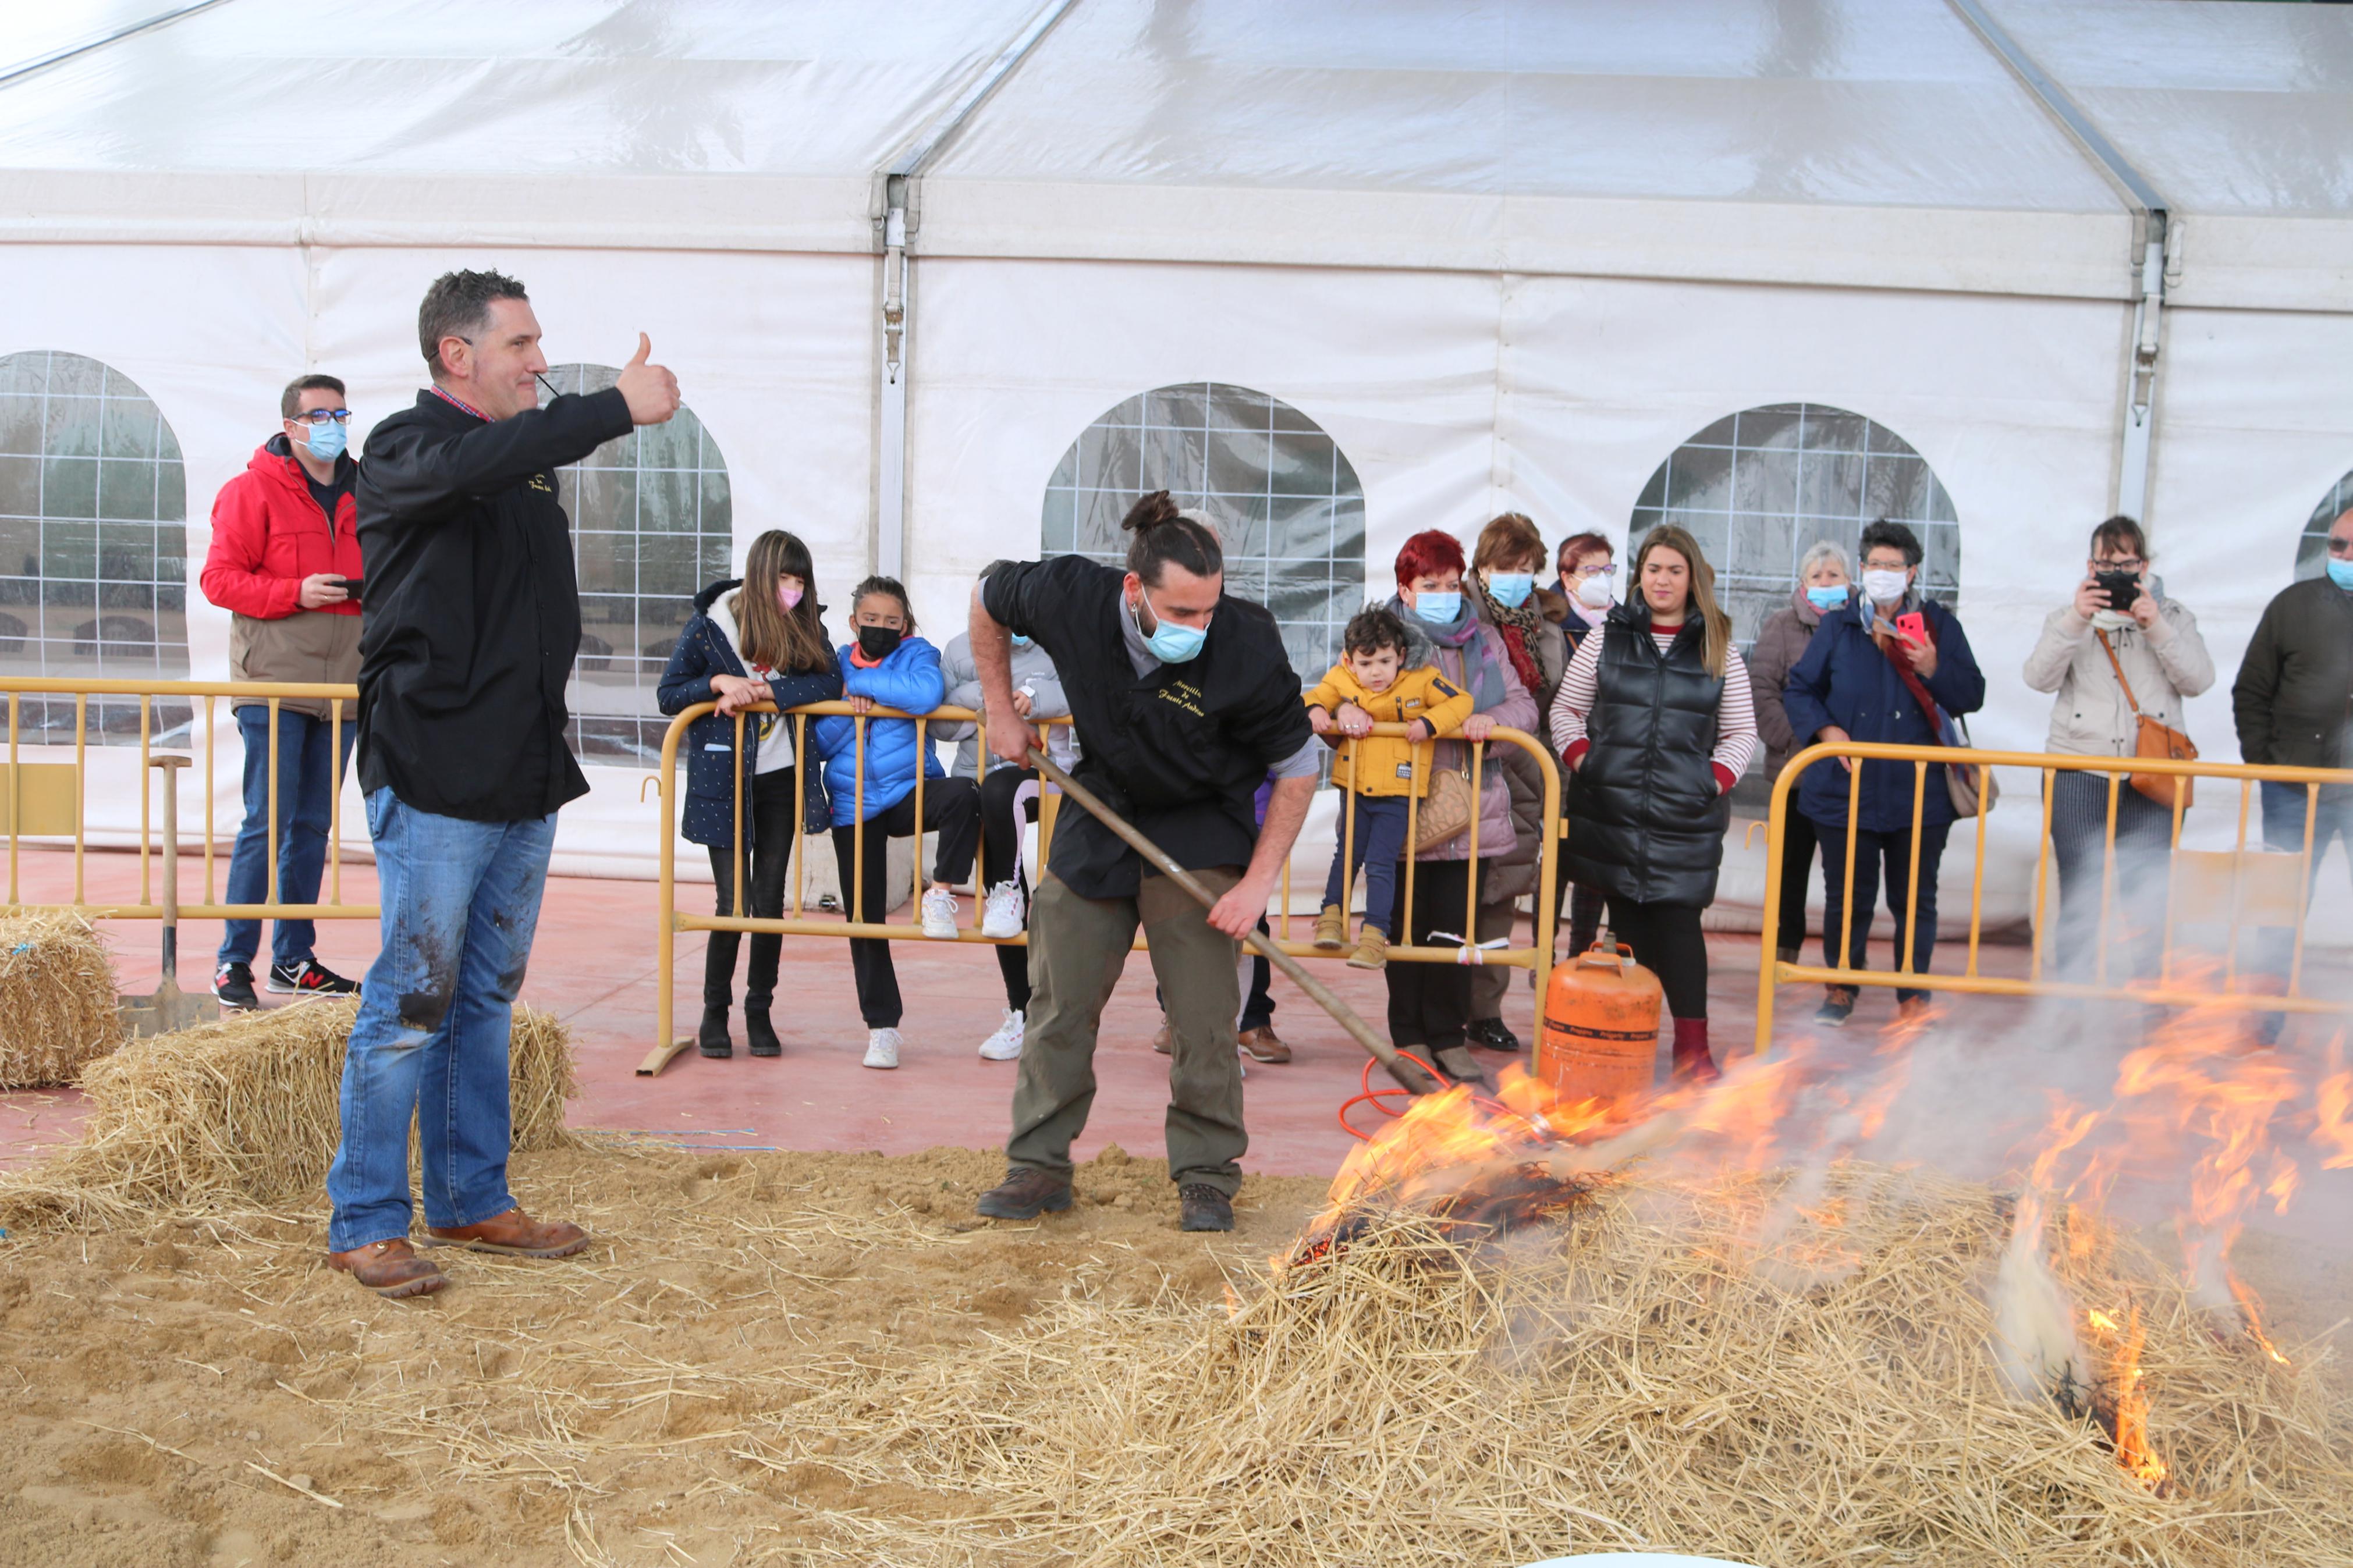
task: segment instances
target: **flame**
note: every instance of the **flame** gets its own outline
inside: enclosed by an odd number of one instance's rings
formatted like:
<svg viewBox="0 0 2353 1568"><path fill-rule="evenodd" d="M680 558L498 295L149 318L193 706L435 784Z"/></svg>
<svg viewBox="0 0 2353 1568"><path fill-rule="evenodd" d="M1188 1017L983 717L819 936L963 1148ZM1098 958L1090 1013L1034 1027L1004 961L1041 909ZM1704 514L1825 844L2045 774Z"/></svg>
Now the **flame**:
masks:
<svg viewBox="0 0 2353 1568"><path fill-rule="evenodd" d="M2128 1309L2121 1345L2109 1368L2115 1396L2115 1447L2119 1464L2133 1477L2152 1488L2162 1484L2168 1468L2149 1446L2147 1429L2148 1408L2139 1362L2145 1336L2137 1308Z"/></svg>

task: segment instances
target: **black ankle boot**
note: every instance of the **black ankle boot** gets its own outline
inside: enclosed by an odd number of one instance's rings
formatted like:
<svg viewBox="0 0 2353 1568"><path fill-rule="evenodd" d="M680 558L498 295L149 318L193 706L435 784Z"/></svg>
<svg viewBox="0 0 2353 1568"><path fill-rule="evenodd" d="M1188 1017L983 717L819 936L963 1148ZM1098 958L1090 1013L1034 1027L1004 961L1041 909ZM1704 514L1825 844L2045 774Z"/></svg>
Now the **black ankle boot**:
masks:
<svg viewBox="0 0 2353 1568"><path fill-rule="evenodd" d="M749 1054L754 1057L778 1057L782 1051L781 1042L772 1026L769 1005L746 1003L745 1018Z"/></svg>
<svg viewBox="0 0 2353 1568"><path fill-rule="evenodd" d="M724 1005L707 1005L704 1009L697 1040L700 1052L705 1058L723 1058L731 1057L733 1052L728 1026L729 1008Z"/></svg>

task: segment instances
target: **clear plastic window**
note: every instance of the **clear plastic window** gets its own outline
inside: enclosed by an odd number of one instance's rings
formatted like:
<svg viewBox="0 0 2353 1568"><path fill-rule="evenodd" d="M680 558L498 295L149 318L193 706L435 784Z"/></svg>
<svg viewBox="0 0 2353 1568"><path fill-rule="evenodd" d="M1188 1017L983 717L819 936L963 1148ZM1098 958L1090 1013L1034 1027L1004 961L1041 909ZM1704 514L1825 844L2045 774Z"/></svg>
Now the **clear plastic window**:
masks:
<svg viewBox="0 0 2353 1568"><path fill-rule="evenodd" d="M1043 510L1040 552L1048 557L1075 552L1118 565L1126 554L1119 522L1140 495L1166 488L1180 506L1201 509L1217 521L1224 554L1227 593L1265 605L1276 616L1293 667L1307 680L1318 679L1339 657L1342 631L1364 599L1366 525L1363 492L1355 471L1335 441L1303 413L1265 394L1229 384L1198 383L1161 387L1128 399L1091 424L1065 454L1048 483Z"/></svg>
<svg viewBox="0 0 2353 1568"><path fill-rule="evenodd" d="M572 521L583 624L581 645L568 694L571 742L582 761L635 767L658 763L668 722L659 712L655 690L674 645L692 614L693 594L728 572L733 535L732 499L727 470L720 452L691 410L682 406L672 419L606 443L581 462L557 470L559 496ZM612 387L618 375L616 367L570 363L550 368L546 377L560 393L593 393Z"/></svg>
<svg viewBox="0 0 2353 1568"><path fill-rule="evenodd" d="M0 671L30 676L154 680L187 679L185 477L179 443L153 401L132 380L97 360L65 352L34 351L0 355ZM74 726L73 698L26 696L20 702L21 737L29 743L70 743ZM92 698L86 730L95 743L136 745L140 731L136 699ZM174 700L153 706L150 733L155 741L185 737L192 722L189 704Z"/></svg>

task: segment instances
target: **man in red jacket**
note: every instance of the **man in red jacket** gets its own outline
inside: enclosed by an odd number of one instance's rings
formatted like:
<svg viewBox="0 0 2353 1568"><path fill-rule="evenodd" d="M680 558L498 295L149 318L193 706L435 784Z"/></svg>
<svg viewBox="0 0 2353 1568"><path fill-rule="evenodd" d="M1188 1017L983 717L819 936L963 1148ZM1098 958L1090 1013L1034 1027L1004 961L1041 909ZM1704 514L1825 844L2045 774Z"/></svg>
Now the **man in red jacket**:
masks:
<svg viewBox="0 0 2353 1568"><path fill-rule="evenodd" d="M212 538L200 582L206 598L233 614L230 673L238 681L353 683L358 676L363 570L353 498L357 465L345 450L349 411L341 380L312 374L291 382L281 396L282 429L255 452L247 470L224 485L214 504ZM341 705L341 754L336 756L328 700L291 698L280 701L277 742L277 901L311 903L318 896L332 796L356 737L355 704ZM244 742L244 818L231 858L226 895L230 903L265 902L272 834L269 817L269 710L264 699L245 699L233 705ZM317 963L311 921L277 921L267 989L284 994L349 994L359 987ZM258 1007L251 969L259 947L259 921L231 920L217 954L213 990L226 1007Z"/></svg>

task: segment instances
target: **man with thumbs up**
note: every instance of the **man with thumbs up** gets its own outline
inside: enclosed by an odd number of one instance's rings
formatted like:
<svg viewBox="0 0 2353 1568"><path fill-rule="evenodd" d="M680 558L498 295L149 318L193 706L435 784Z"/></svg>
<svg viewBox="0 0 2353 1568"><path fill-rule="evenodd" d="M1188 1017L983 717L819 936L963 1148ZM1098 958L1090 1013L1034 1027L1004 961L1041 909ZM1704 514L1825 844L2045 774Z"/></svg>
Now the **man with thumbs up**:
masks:
<svg viewBox="0 0 2353 1568"><path fill-rule="evenodd" d="M329 1175L331 1263L385 1296L424 1295L445 1283L438 1268L411 1249L406 1131L414 1117L421 1142L427 1243L543 1258L573 1255L589 1244L577 1226L533 1220L517 1206L504 1180L511 1131L508 1055L512 1006L525 973L559 807L588 789L565 741L566 689L581 633L573 547L554 471L680 408L676 377L650 360L645 335L611 390L539 404L540 330L522 284L494 272L458 271L436 280L419 309L419 342L432 384L369 433L355 499L364 569L358 768L379 875L382 941L351 1036L342 1088L342 1142Z"/></svg>

